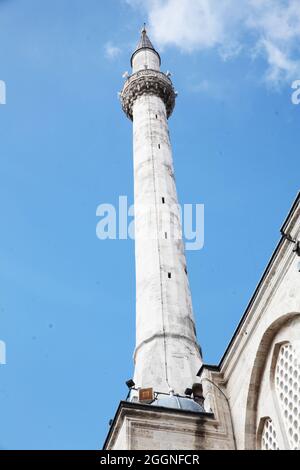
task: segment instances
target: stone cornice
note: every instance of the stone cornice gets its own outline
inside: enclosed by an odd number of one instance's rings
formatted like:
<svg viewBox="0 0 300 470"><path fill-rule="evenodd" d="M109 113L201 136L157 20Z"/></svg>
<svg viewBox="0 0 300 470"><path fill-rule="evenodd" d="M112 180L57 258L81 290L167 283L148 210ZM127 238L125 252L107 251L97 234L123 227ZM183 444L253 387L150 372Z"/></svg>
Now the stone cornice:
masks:
<svg viewBox="0 0 300 470"><path fill-rule="evenodd" d="M172 113L175 105L176 94L171 81L164 73L150 69L145 69L130 76L125 83L120 98L121 98L122 108L126 115L132 120L133 118L133 106L136 99L144 94L155 95L161 98L165 104L168 119Z"/></svg>
<svg viewBox="0 0 300 470"><path fill-rule="evenodd" d="M228 367L232 370L237 361L240 354L251 336L252 330L244 334L251 320L255 327L268 304L270 297L274 292L278 286L287 269L296 255L293 252L293 244L284 236L282 236L264 273L235 332L219 364L220 365L211 365L203 364L197 375L201 378L202 374L204 370L220 371L224 372ZM282 234L286 234L299 241L300 233L300 191L281 229Z"/></svg>
<svg viewBox="0 0 300 470"><path fill-rule="evenodd" d="M124 421L127 420L127 427L136 422L140 428L145 424L149 429L158 430L158 423L165 427L165 431L170 430L175 433L180 431L179 424L183 424L187 431L192 428L199 438L199 443L204 436L210 435L214 438L216 437L227 438L223 428L216 430L216 425L220 425L215 419L214 414L205 412L201 413L197 413L190 411L143 404L132 402L121 401L114 418L111 424L110 429L103 446L103 450L111 450L118 434ZM168 422L163 425L162 421L164 418Z"/></svg>
<svg viewBox="0 0 300 470"><path fill-rule="evenodd" d="M241 353L249 341L261 318L269 304L288 268L297 255L293 252L293 245L287 238L283 236L280 241L260 281L238 326L229 344L219 365L219 369L226 375L226 381L235 366ZM300 234L300 193L297 198L283 226L295 240L299 240Z"/></svg>

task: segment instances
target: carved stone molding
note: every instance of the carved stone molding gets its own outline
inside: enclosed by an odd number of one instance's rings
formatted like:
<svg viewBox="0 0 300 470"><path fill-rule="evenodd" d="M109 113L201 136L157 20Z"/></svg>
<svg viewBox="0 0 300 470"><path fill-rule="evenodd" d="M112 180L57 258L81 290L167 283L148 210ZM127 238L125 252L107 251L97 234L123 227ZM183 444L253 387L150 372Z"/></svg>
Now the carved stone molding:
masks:
<svg viewBox="0 0 300 470"><path fill-rule="evenodd" d="M172 113L175 106L175 101L176 95L171 80L163 73L153 70L148 69L137 72L129 77L124 86L120 96L123 110L127 116L132 120L133 118L133 106L136 99L144 94L155 95L161 98L165 104L168 119Z"/></svg>

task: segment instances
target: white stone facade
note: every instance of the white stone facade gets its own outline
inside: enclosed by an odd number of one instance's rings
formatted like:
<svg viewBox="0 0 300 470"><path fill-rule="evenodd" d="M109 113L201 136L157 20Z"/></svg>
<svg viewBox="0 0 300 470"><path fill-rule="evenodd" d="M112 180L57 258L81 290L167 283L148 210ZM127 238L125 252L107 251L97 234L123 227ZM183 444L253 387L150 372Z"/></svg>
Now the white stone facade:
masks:
<svg viewBox="0 0 300 470"><path fill-rule="evenodd" d="M241 322L219 366L214 372L214 380L222 378L224 392L229 401L237 449L265 449L267 444L268 448L291 449L299 449L300 436L299 431L300 411L300 289L299 254L295 251L296 245L292 240L297 241L300 237L300 194L297 199L282 229L283 236L272 258ZM268 442L266 438L266 425L272 428L273 434L267 433ZM203 366L201 374L203 379L207 368ZM211 400L209 395L206 399Z"/></svg>
<svg viewBox="0 0 300 470"><path fill-rule="evenodd" d="M221 399L218 408L222 422L221 424L212 413L194 413L184 412L179 410L162 408L123 402L120 405L110 432L105 443L104 449L123 450L205 450L207 449L216 450L220 449L227 450L234 448L234 443L231 424L228 414L222 409L223 403Z"/></svg>
<svg viewBox="0 0 300 470"><path fill-rule="evenodd" d="M219 366L212 371L209 366L203 366L199 377L205 381L205 376L208 372L213 375L212 381L221 381L223 390L229 402L237 449L299 449L300 392L300 257L295 249L297 245L292 242L300 239L300 196L299 194L282 229L282 238L271 260L240 324ZM216 391L212 385L209 394L202 383L206 400L210 403ZM211 405L212 412L215 405Z"/></svg>

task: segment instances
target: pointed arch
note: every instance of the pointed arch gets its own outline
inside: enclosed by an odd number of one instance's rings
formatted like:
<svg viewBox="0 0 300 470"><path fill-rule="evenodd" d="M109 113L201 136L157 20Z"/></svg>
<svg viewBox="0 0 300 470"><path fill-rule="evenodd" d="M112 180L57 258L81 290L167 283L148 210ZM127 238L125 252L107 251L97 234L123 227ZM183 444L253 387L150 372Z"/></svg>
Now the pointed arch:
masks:
<svg viewBox="0 0 300 470"><path fill-rule="evenodd" d="M265 368L265 364L273 341L277 333L286 325L297 318L300 318L300 312L291 312L283 315L276 320L271 324L269 326L262 337L258 348L252 368L250 383L248 391L246 411L245 428L245 449L256 450L256 433L257 413L257 409L260 385Z"/></svg>
<svg viewBox="0 0 300 470"><path fill-rule="evenodd" d="M279 450L279 447L277 439L277 432L274 423L270 417L263 417L260 421L258 428L257 437L257 449L262 450Z"/></svg>

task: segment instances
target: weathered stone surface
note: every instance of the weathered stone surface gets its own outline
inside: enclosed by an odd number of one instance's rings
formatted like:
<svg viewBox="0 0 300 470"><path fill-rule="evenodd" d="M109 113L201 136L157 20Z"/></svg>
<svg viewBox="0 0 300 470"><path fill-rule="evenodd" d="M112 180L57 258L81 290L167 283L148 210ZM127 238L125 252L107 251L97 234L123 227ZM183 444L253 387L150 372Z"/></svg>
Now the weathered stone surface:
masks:
<svg viewBox="0 0 300 470"><path fill-rule="evenodd" d="M178 410L167 409L125 402L121 402L110 432L105 443L104 448L108 450L201 450L209 449L214 450L224 449L225 450L233 449L234 445L231 424L223 415L223 411L220 411L224 422L220 423L212 414L206 413L195 413Z"/></svg>
<svg viewBox="0 0 300 470"><path fill-rule="evenodd" d="M182 235L181 225L174 174L172 153L167 120L175 105L175 94L171 80L159 70L159 57L156 52L148 49L138 49L133 58L134 74L125 82L121 97L123 110L133 121L134 186L135 206L135 240L136 276L136 349L134 354L135 370L134 379L136 386L144 388L151 387L158 392L168 392L172 389L179 394L184 394L185 389L198 381L197 375L201 362L199 347L197 343Z"/></svg>
<svg viewBox="0 0 300 470"><path fill-rule="evenodd" d="M166 106L167 118L169 118L173 111L175 104L175 92L171 81L164 73L150 69L139 71L129 77L125 84L121 94L122 108L126 115L132 120L133 118L133 106L138 97L145 95L152 95L160 97Z"/></svg>

